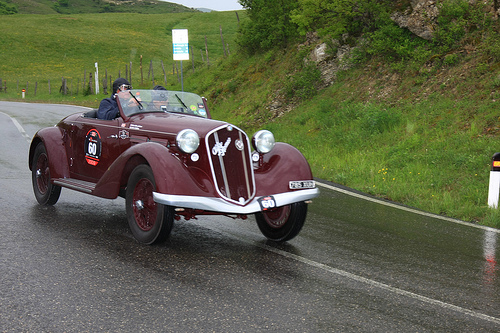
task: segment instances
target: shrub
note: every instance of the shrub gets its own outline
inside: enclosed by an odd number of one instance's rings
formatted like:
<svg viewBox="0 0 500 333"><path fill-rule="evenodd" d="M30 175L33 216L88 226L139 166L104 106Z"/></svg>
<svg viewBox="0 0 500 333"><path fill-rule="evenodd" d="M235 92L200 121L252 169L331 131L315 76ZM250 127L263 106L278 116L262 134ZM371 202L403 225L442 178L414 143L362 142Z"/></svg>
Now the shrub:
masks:
<svg viewBox="0 0 500 333"><path fill-rule="evenodd" d="M320 82L321 78L321 74L319 70L314 63L310 63L301 70L292 76L290 78L285 87L285 91L288 98L296 97L300 99L308 99L312 97L317 94L318 86Z"/></svg>
<svg viewBox="0 0 500 333"><path fill-rule="evenodd" d="M15 4L9 4L5 2L1 1L0 2L0 15L10 15L18 13L18 10Z"/></svg>

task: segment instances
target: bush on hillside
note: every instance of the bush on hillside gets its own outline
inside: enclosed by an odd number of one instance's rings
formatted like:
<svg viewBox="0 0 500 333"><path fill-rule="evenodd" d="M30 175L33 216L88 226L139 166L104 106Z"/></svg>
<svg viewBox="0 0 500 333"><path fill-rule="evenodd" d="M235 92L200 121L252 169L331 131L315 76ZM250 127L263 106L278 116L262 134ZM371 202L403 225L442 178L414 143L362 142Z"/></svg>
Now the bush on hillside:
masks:
<svg viewBox="0 0 500 333"><path fill-rule="evenodd" d="M286 48L290 40L297 35L297 30L296 25L290 20L290 14L297 6L297 0L270 1L266 0L240 0L241 5L247 10L249 21L243 22L241 28L238 40L238 45L251 54L271 49L275 47Z"/></svg>
<svg viewBox="0 0 500 333"><path fill-rule="evenodd" d="M7 3L2 1L0 1L0 15L10 15L18 13L18 9L17 9L16 5Z"/></svg>

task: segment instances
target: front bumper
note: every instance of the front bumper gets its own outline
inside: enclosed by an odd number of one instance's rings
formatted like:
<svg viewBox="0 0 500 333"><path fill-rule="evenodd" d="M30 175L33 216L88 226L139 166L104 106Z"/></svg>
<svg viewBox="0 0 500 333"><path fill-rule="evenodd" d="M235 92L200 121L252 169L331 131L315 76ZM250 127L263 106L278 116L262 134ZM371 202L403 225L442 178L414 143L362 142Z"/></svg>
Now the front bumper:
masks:
<svg viewBox="0 0 500 333"><path fill-rule="evenodd" d="M231 214L250 214L262 211L258 200L260 197L255 198L247 204L242 206L228 202L220 198L210 197L191 196L179 195L171 195L154 192L153 195L154 201L160 204L176 207L196 209ZM319 188L314 188L282 193L272 195L276 202L277 207L283 206L294 203L313 199L319 195Z"/></svg>

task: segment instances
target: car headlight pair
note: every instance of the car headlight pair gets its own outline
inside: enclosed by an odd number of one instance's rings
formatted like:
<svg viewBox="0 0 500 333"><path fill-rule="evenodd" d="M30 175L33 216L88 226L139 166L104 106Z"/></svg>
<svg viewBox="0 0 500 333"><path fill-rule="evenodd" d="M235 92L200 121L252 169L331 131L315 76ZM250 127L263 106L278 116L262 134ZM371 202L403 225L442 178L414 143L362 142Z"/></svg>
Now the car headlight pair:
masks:
<svg viewBox="0 0 500 333"><path fill-rule="evenodd" d="M190 129L184 129L178 133L176 140L178 148L185 153L191 154L195 152L199 145L200 141L198 134L194 130ZM253 146L258 152L263 154L268 153L273 149L275 145L275 141L274 136L270 131L266 130L261 130L256 132L252 139Z"/></svg>

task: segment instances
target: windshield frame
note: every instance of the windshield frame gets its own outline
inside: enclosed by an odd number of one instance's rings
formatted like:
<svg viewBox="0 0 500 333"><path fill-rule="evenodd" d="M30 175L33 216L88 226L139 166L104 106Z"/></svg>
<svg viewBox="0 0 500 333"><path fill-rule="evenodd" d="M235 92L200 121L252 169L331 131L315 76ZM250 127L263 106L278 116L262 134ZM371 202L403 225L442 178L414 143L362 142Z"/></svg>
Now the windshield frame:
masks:
<svg viewBox="0 0 500 333"><path fill-rule="evenodd" d="M126 119L139 114L160 113L168 113L188 115L209 119L211 118L210 114L207 107L206 99L196 94L189 92L162 90L131 89L117 93L116 98L122 117Z"/></svg>

